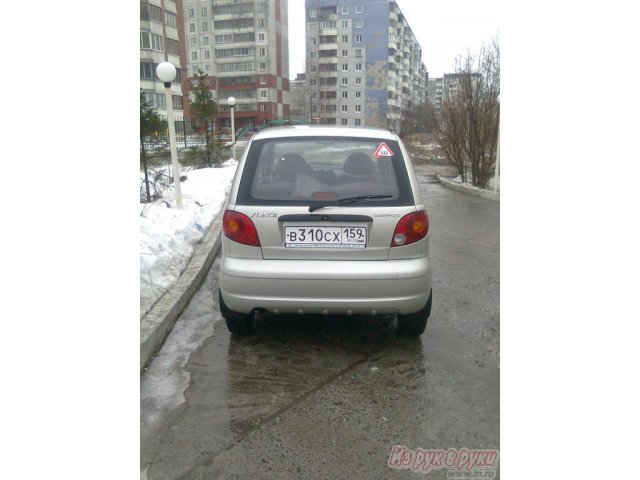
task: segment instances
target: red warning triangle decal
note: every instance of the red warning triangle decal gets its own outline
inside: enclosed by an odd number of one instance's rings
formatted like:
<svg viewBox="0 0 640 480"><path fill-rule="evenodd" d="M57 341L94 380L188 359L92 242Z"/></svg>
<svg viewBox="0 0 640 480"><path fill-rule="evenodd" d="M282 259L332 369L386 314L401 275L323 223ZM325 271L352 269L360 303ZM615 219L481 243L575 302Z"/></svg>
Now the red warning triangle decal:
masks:
<svg viewBox="0 0 640 480"><path fill-rule="evenodd" d="M384 142L379 145L379 146L374 154L374 157L390 157L394 156L394 155L390 148Z"/></svg>

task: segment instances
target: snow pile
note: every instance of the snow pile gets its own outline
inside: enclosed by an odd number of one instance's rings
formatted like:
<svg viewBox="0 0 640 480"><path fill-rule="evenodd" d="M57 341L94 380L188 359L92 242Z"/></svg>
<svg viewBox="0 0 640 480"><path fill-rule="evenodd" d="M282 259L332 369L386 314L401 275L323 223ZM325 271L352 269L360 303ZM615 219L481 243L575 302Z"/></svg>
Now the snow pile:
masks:
<svg viewBox="0 0 640 480"><path fill-rule="evenodd" d="M175 209L175 197L173 189L163 192L163 198L153 203L140 205L140 319L144 316L158 300L178 279L188 265L197 244L201 242L210 225L224 207L237 165L235 161L229 160L220 168L209 168L180 172L188 178L181 183L183 209Z"/></svg>
<svg viewBox="0 0 640 480"><path fill-rule="evenodd" d="M468 188L476 189L477 190L482 191L483 189L473 185L471 181L467 180L467 181L463 183L462 176L458 175L458 176L449 180L459 184L463 185ZM491 177L488 182L487 186L484 190L494 191L495 185L495 177Z"/></svg>

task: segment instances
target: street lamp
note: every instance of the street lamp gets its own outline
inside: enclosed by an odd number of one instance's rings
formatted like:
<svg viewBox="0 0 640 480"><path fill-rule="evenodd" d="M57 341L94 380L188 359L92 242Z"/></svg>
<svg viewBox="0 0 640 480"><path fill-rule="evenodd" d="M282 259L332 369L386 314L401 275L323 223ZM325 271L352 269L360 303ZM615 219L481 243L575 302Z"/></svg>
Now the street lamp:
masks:
<svg viewBox="0 0 640 480"><path fill-rule="evenodd" d="M234 107L236 103L236 101L235 97L231 96L229 97L228 98L228 103L230 107L231 111L231 115L232 137L232 143L234 144L236 143L235 134L234 111Z"/></svg>
<svg viewBox="0 0 640 480"><path fill-rule="evenodd" d="M172 161L174 181L176 204L176 208L182 208L182 204L180 182L180 173L177 153L173 106L171 90L171 82L176 78L176 69L174 65L169 62L162 62L157 66L156 71L158 78L164 82L168 118L170 141L170 148Z"/></svg>
<svg viewBox="0 0 640 480"><path fill-rule="evenodd" d="M496 165L495 170L494 191L497 192L498 190L499 181L500 153L500 118L498 113L498 133L497 144ZM497 98L498 106L500 105L500 97L498 94Z"/></svg>
<svg viewBox="0 0 640 480"><path fill-rule="evenodd" d="M234 115L234 107L236 103L236 101L235 97L231 96L229 97L228 98L228 103L230 107L231 120L232 134L232 151L234 160L235 160L236 154L235 150L236 142L235 130Z"/></svg>

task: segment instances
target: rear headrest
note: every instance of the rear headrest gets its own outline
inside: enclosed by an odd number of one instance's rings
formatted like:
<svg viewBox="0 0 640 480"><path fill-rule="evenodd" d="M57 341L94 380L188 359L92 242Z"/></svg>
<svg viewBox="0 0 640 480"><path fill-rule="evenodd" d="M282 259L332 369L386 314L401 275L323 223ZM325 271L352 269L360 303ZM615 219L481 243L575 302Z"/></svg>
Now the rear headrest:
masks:
<svg viewBox="0 0 640 480"><path fill-rule="evenodd" d="M275 173L281 175L293 176L298 173L313 174L314 171L312 167L306 163L305 159L301 155L294 153L287 153L282 158L275 166Z"/></svg>
<svg viewBox="0 0 640 480"><path fill-rule="evenodd" d="M345 161L343 167L344 172L351 175L371 175L375 173L375 166L372 159L367 154L360 152L356 152L349 155Z"/></svg>

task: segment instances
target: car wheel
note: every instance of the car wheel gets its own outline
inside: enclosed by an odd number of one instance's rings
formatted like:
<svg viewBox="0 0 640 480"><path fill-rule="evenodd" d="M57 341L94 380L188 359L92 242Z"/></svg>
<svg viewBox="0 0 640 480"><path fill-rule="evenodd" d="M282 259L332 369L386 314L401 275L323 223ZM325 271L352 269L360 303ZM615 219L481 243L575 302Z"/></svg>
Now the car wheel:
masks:
<svg viewBox="0 0 640 480"><path fill-rule="evenodd" d="M227 328L231 333L239 335L246 335L254 332L254 317L253 312L249 314L246 314L235 312L229 309L224 302L221 292L219 290L219 304L221 313L226 322Z"/></svg>
<svg viewBox="0 0 640 480"><path fill-rule="evenodd" d="M415 337L416 336L420 336L424 331L426 327L428 319L430 315L432 302L432 292L431 290L427 303L420 311L405 315L398 315L398 324L397 333L402 335Z"/></svg>

